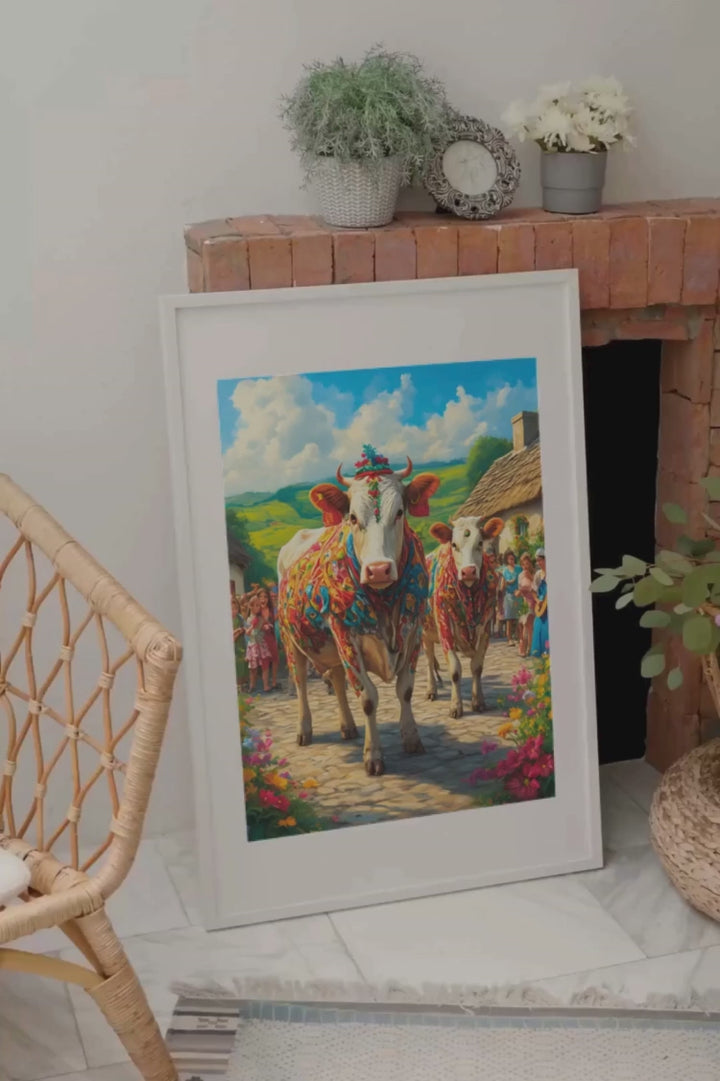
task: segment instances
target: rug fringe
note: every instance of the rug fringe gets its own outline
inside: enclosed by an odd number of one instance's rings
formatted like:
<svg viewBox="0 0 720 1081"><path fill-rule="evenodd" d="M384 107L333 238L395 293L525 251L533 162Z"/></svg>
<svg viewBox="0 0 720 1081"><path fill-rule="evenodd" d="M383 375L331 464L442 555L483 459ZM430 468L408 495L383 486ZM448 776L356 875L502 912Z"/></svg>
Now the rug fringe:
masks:
<svg viewBox="0 0 720 1081"><path fill-rule="evenodd" d="M197 983L186 981L172 983L171 989L178 997L201 999L259 999L287 1001L407 1003L425 1005L458 1005L470 1008L507 1007L548 1008L552 1009L574 1007L613 1009L646 1009L650 1010L711 1012L720 1010L720 990L711 990L701 993L693 991L681 996L651 992L643 1002L632 1001L603 986L584 989L563 1000L541 988L526 984L491 987L477 987L425 984L418 988L389 983L374 987L360 982L350 983L320 980L294 981L263 977L233 979L231 987L212 981Z"/></svg>

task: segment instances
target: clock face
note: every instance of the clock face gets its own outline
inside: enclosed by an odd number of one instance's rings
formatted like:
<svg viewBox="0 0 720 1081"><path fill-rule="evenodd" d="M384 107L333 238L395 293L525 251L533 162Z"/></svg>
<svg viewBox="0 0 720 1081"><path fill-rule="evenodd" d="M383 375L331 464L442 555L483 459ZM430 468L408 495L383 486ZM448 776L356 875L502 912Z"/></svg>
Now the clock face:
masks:
<svg viewBox="0 0 720 1081"><path fill-rule="evenodd" d="M479 195L487 191L495 184L498 174L496 161L490 151L478 143L468 140L461 139L449 146L444 153L442 160L442 168L448 183L457 191L469 196Z"/></svg>

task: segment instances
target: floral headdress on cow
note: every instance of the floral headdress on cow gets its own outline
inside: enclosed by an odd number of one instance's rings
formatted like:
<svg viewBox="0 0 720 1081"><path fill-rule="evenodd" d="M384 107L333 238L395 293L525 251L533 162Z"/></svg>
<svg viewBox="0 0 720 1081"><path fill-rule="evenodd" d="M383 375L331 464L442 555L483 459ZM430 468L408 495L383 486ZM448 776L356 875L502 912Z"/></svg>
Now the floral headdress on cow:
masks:
<svg viewBox="0 0 720 1081"><path fill-rule="evenodd" d="M362 454L359 460L354 463L356 471L353 479L358 480L367 479L369 493L374 504L374 516L377 521L380 517L380 499L379 478L384 475L393 475L394 471L390 467L388 458L382 455L370 444L364 444L362 450ZM400 476L404 477L409 475L412 469L412 463L408 457L406 469L401 472Z"/></svg>
<svg viewBox="0 0 720 1081"><path fill-rule="evenodd" d="M393 475L400 481L406 480L412 472L414 466L408 456L406 466L400 470L394 470L390 467L388 458L378 453L372 445L364 444L360 459L355 464L355 473L345 477L342 472L342 463L338 466L336 477L339 487L324 483L316 485L310 492L310 500L322 512L324 526L331 526L339 524L348 511L349 501L345 489L349 489L354 482L363 481L367 483L367 488L373 504L373 511L376 521L380 520L381 505L380 477ZM417 475L414 480L404 487L407 511L415 517L427 517L429 513L429 498L438 488L440 481L434 474L425 473Z"/></svg>
<svg viewBox="0 0 720 1081"><path fill-rule="evenodd" d="M387 457L380 455L372 445L367 444L362 447L363 452L360 458L355 464L356 471L355 478L359 479L368 478L368 491L374 503L374 516L377 521L380 517L380 507L379 476L388 475L393 472L389 466L389 461Z"/></svg>

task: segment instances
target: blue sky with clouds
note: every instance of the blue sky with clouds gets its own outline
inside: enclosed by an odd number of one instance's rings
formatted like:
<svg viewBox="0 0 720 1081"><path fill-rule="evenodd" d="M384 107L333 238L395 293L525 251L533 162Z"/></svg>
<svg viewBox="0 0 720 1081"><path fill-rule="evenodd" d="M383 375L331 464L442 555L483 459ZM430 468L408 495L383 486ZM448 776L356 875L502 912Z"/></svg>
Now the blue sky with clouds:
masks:
<svg viewBox="0 0 720 1081"><path fill-rule="evenodd" d="M521 410L537 410L536 364L533 358L387 368L219 381L218 400L226 494L231 495L253 490L274 490L284 484L315 481L333 473L339 461L352 462L358 457L362 444L368 442L400 464L408 453L417 466L429 461L451 461L465 458L472 443L481 434L511 437L511 417Z"/></svg>

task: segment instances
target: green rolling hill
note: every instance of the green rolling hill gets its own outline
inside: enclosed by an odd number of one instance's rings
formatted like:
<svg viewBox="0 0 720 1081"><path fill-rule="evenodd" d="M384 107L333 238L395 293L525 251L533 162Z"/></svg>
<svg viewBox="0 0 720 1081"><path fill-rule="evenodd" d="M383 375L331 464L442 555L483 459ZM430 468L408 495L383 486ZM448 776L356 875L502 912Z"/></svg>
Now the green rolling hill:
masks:
<svg viewBox="0 0 720 1081"><path fill-rule="evenodd" d="M321 515L310 501L309 493L312 486L306 484L289 486L269 495L264 493L251 493L230 497L226 501L226 508L233 511L245 524L252 547L263 554L267 563L274 567L280 548L301 528L319 528L322 524ZM442 481L437 492L430 502L431 512L429 518L412 518L411 522L428 552L437 545L429 533L430 526L435 522L448 520L469 494L465 461L449 464L431 464L415 468L414 472L435 472Z"/></svg>

